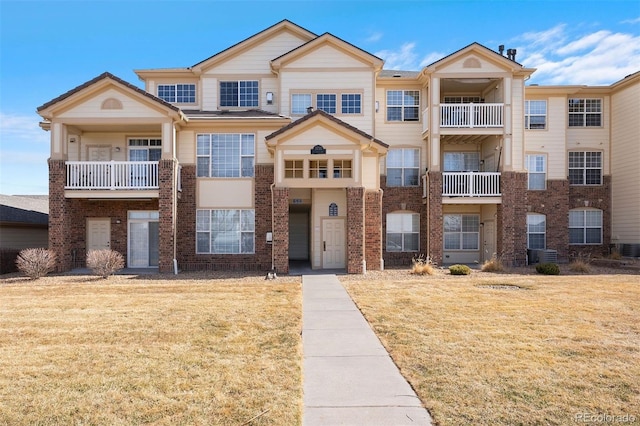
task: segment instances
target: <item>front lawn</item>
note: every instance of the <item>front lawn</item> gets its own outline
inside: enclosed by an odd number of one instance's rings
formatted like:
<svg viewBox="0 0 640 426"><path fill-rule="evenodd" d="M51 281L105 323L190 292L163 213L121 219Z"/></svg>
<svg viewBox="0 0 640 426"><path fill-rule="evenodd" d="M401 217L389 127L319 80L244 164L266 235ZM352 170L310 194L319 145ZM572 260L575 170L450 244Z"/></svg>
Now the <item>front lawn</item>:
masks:
<svg viewBox="0 0 640 426"><path fill-rule="evenodd" d="M344 278L343 282L363 313L423 402L439 425L483 424L488 425L542 424L563 425L593 419L640 422L640 274L555 276L498 274L474 271L470 276L451 276L441 270L434 276L420 277L398 270Z"/></svg>
<svg viewBox="0 0 640 426"><path fill-rule="evenodd" d="M251 425L295 425L301 422L302 387L301 378L301 297L299 277L265 281L263 277L211 279L211 274L181 274L177 276L113 276L106 280L85 276L50 276L33 282L22 278L0 278L0 425L36 425L81 424L109 425L140 424L175 425L241 425L252 419Z"/></svg>

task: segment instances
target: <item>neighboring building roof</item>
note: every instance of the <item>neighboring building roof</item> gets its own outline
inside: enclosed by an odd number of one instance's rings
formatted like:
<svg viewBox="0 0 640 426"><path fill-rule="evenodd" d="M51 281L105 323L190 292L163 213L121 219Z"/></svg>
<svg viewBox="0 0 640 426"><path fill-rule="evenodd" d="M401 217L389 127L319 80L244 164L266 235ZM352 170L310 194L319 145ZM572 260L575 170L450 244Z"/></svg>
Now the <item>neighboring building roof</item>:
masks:
<svg viewBox="0 0 640 426"><path fill-rule="evenodd" d="M93 79L88 81L40 106L37 109L38 112L43 110L57 103L62 101L104 79L108 78L123 85L132 90L147 97L152 100L161 104L166 107L179 112L179 108L148 92L147 92L132 84L108 72L104 72Z"/></svg>
<svg viewBox="0 0 640 426"><path fill-rule="evenodd" d="M213 111L191 110L181 110L188 119L215 119L250 118L262 119L277 118L289 118L278 114L258 109L251 109L247 110L217 110Z"/></svg>
<svg viewBox="0 0 640 426"><path fill-rule="evenodd" d="M320 115L360 135L377 143L385 148L389 148L389 145L380 140L339 119L332 115L320 110L316 110L278 130L265 137L265 140L269 140L291 129L316 116Z"/></svg>
<svg viewBox="0 0 640 426"><path fill-rule="evenodd" d="M6 195L0 194L0 223L8 223L42 225L48 225L49 201L48 195Z"/></svg>

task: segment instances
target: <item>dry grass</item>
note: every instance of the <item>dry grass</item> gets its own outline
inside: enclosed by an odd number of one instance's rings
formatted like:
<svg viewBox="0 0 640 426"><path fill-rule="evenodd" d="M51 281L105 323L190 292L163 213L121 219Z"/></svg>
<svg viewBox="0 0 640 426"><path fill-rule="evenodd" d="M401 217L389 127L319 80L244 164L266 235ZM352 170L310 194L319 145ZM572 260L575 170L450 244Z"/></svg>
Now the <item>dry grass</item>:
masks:
<svg viewBox="0 0 640 426"><path fill-rule="evenodd" d="M501 258L497 256L493 255L491 259L485 261L481 267L482 272L504 272L505 268Z"/></svg>
<svg viewBox="0 0 640 426"><path fill-rule="evenodd" d="M255 417L251 425L300 424L302 399L300 342L301 314L300 278L283 278L266 282L263 277L216 280L204 275L182 274L175 277L153 277L113 276L106 280L83 276L49 276L34 283L24 278L1 278L0 286L0 424L21 425L95 424L100 425L143 424L172 425L240 425Z"/></svg>
<svg viewBox="0 0 640 426"><path fill-rule="evenodd" d="M386 271L359 277L346 277L343 281L370 323L439 425L484 424L543 424L556 425L573 424L580 413L635 416L635 422L640 421L640 276L627 273L616 275L572 275L564 266L561 276L539 276L527 268L524 275L496 274L475 271L469 276L451 276L441 269L435 276L417 277L408 271Z"/></svg>

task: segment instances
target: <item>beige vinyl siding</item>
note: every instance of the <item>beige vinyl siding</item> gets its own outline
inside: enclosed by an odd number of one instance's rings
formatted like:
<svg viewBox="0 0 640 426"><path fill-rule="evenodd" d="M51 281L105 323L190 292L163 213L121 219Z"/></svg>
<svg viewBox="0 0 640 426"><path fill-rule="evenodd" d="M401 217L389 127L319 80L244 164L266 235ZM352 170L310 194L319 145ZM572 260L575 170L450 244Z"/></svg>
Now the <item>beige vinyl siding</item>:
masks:
<svg viewBox="0 0 640 426"><path fill-rule="evenodd" d="M339 68L369 68L369 66L358 59L346 53L342 50L330 45L323 45L316 49L311 53L286 63L286 68L293 69L297 69L301 68L308 69L329 69L333 70Z"/></svg>
<svg viewBox="0 0 640 426"><path fill-rule="evenodd" d="M211 77L203 76L201 81L202 91L202 100L203 110L209 111L214 110L218 110L218 91L217 87L218 81L216 78Z"/></svg>
<svg viewBox="0 0 640 426"><path fill-rule="evenodd" d="M254 180L246 178L244 179L238 179L222 178L218 179L208 178L197 178L197 185L196 193L197 201L197 208L202 209L229 209L250 208L254 208Z"/></svg>
<svg viewBox="0 0 640 426"><path fill-rule="evenodd" d="M111 88L90 98L79 104L73 106L57 115L58 119L80 118L89 117L112 118L165 118L166 114L144 103L139 99L132 98L121 91ZM110 98L116 99L122 103L122 109L102 109L103 102Z"/></svg>
<svg viewBox="0 0 640 426"><path fill-rule="evenodd" d="M443 67L438 69L438 74L453 73L464 73L468 74L473 72L480 73L487 73L504 74L505 69L502 67L480 55L474 54L468 54L470 55L465 55L458 60L450 63ZM465 62L468 64L472 62L475 58L480 64L480 68L465 66Z"/></svg>
<svg viewBox="0 0 640 426"><path fill-rule="evenodd" d="M48 229L45 227L38 228L5 226L0 226L0 248L13 249L38 248L48 248Z"/></svg>
<svg viewBox="0 0 640 426"><path fill-rule="evenodd" d="M177 135L177 153L176 157L181 164L196 164L196 140L195 131L189 130L182 130Z"/></svg>
<svg viewBox="0 0 640 426"><path fill-rule="evenodd" d="M254 46L245 51L241 52L225 61L224 61L205 71L205 75L220 74L271 74L270 61L290 51L303 44L305 41L290 33L286 32L282 32L273 36L264 42Z"/></svg>
<svg viewBox="0 0 640 426"><path fill-rule="evenodd" d="M273 164L274 160L272 154L270 154L267 148L265 141L265 137L274 132L275 128L271 130L258 130L256 136L255 159L255 164Z"/></svg>
<svg viewBox="0 0 640 426"><path fill-rule="evenodd" d="M640 132L640 88L640 84L635 84L614 94L611 99L612 122L611 135L612 152L611 157L611 167L614 174L612 185L612 243L640 244L640 167L640 143L638 139Z"/></svg>
<svg viewBox="0 0 640 426"><path fill-rule="evenodd" d="M568 173L565 138L567 123L566 105L567 101L565 95L546 98L547 106L546 130L525 130L525 156L529 153L536 153L547 154L547 179L555 180L566 179ZM546 99L541 97L531 98L527 97L526 100L531 100Z"/></svg>

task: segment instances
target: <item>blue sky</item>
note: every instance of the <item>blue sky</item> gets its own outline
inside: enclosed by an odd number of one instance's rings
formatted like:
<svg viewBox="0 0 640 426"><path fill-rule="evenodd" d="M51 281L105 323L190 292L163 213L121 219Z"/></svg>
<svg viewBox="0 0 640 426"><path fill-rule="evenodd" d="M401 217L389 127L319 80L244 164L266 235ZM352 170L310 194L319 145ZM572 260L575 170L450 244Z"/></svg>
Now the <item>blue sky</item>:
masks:
<svg viewBox="0 0 640 426"><path fill-rule="evenodd" d="M142 86L133 69L188 67L286 18L318 35L328 32L384 59L387 69L416 70L475 41L495 50L501 44L518 51L516 60L526 66L539 69L528 83L608 85L640 69L640 0L472 1L465 0L361 1L340 0L254 1L178 1L160 0L62 1L0 0L0 194L46 194L48 190L48 172L49 134L38 127L37 107L65 92L107 71L134 84Z"/></svg>

